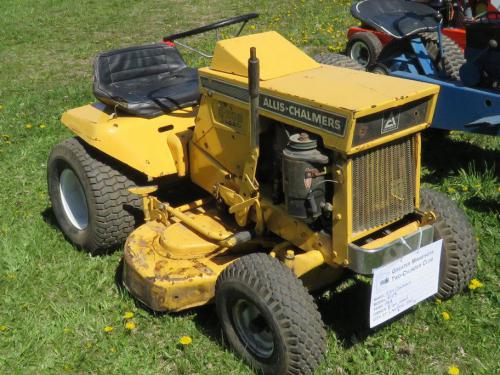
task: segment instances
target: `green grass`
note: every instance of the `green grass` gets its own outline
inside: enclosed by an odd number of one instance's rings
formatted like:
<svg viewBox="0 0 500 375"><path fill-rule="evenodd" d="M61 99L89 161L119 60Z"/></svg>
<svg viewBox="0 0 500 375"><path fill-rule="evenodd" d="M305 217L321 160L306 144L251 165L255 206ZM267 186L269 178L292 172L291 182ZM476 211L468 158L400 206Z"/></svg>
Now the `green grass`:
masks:
<svg viewBox="0 0 500 375"><path fill-rule="evenodd" d="M71 135L58 121L64 110L92 101L91 78L93 55L102 50L159 40L163 34L183 30L226 17L256 10L262 14L256 24L255 31L275 29L311 53L324 49L339 50L344 44L346 27L355 22L348 15L349 0L325 1L195 1L41 0L35 1L3 0L0 5L0 198L0 373L29 374L90 373L167 374L248 374L250 369L224 347L219 327L212 306L179 314L153 315L137 306L131 297L116 287L115 274L120 258L120 251L109 256L91 257L73 247L53 224L45 181L46 160L52 145ZM369 290L361 280L353 280L341 290L331 292L319 300L320 309L328 328L329 341L327 358L318 374L445 374L453 363L461 369L461 374L500 374L497 352L499 328L498 250L499 246L499 169L500 139L454 134L450 137L427 140L424 146L424 184L447 193L464 208L475 228L480 244L479 277L485 288L469 291L441 304L429 300L391 323L371 332L366 325ZM136 331L126 332L122 316L127 310L135 313ZM206 35L193 41L194 45L211 47L213 39ZM177 341L185 334L194 338L190 346L181 349ZM452 318L445 322L441 317L441 311L448 311ZM204 62L188 53L188 61L199 64ZM109 335L102 331L107 325L115 327Z"/></svg>

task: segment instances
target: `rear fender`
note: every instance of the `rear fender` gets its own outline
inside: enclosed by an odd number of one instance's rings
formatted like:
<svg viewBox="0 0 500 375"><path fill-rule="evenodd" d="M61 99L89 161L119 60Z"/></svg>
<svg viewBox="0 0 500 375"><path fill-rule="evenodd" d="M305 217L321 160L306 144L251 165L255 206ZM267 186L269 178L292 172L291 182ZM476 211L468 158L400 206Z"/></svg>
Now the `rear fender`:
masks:
<svg viewBox="0 0 500 375"><path fill-rule="evenodd" d="M192 135L196 110L190 107L150 119L113 113L112 109L100 103L94 103L70 110L64 113L61 120L64 125L90 145L110 156L152 178L176 174L180 176L186 176L189 167L187 147Z"/></svg>

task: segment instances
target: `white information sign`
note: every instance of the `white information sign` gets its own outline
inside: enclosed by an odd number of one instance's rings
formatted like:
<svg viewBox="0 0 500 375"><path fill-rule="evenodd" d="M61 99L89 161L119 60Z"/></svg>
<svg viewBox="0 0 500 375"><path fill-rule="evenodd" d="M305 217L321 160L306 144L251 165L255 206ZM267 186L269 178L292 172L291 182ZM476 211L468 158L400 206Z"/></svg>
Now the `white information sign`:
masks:
<svg viewBox="0 0 500 375"><path fill-rule="evenodd" d="M370 308L370 328L378 325L388 320L425 299L437 293L438 287L442 240L440 240L423 247L399 259L381 267L374 269Z"/></svg>

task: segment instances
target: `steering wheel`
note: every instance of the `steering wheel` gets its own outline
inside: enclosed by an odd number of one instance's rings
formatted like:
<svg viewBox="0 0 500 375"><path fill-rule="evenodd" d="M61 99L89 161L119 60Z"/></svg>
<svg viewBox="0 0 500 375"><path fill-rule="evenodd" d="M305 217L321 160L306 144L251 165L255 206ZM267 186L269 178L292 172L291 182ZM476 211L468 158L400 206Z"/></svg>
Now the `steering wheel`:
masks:
<svg viewBox="0 0 500 375"><path fill-rule="evenodd" d="M224 27L239 23L243 23L243 24L237 34L238 35L240 34L243 28L249 20L259 17L259 13L250 13L230 18L213 23L190 30L183 32L169 35L164 37L163 40L164 42L173 41L177 39L183 38L207 32L208 31L215 30Z"/></svg>

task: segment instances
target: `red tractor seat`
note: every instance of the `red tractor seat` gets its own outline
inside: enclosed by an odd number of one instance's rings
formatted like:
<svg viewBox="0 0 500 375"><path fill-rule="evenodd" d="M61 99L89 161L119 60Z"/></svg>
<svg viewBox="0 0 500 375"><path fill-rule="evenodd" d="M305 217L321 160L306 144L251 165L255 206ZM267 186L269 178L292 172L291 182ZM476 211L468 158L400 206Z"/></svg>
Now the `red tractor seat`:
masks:
<svg viewBox="0 0 500 375"><path fill-rule="evenodd" d="M137 46L105 52L97 56L94 65L94 94L99 101L133 115L150 118L179 109L197 104L200 96L198 84L198 70L188 67L175 47L164 44L155 44L153 45Z"/></svg>

